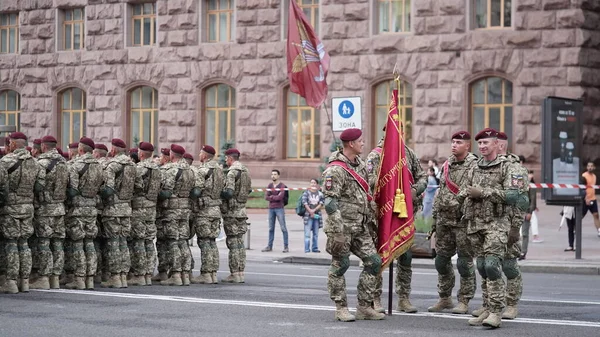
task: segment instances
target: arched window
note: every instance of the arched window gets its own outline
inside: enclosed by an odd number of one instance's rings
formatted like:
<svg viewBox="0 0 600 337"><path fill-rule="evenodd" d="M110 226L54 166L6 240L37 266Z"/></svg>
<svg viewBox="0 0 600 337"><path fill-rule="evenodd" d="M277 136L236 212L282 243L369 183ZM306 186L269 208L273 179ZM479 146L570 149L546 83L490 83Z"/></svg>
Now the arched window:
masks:
<svg viewBox="0 0 600 337"><path fill-rule="evenodd" d="M59 94L60 114L60 121L61 119L60 130L61 146L65 147L70 143L75 142L85 135L86 127L86 92L76 87L66 89Z"/></svg>
<svg viewBox="0 0 600 337"><path fill-rule="evenodd" d="M392 94L395 84L393 80L392 80L379 83L375 88L375 105L374 109L375 123L375 128L374 133L376 136L375 142L382 138L384 133L383 128L386 123L390 105ZM400 86L398 89L398 105L399 113L401 117L401 121L404 127L404 135L405 143L409 145L412 144L412 110L413 106L412 97L412 88L411 84L405 81L400 81Z"/></svg>
<svg viewBox="0 0 600 337"><path fill-rule="evenodd" d="M485 128L490 127L507 134L509 142L508 149L512 149L513 142L512 138L513 132L513 104L512 99L513 87L510 81L497 77L487 77L479 80L471 84L471 131L473 135Z"/></svg>
<svg viewBox="0 0 600 337"><path fill-rule="evenodd" d="M143 86L133 89L130 93L129 99L130 129L130 144L137 147L137 143L143 141L151 143L157 148L158 122L158 93L156 89L148 86Z"/></svg>
<svg viewBox="0 0 600 337"><path fill-rule="evenodd" d="M297 94L290 91L288 86L286 90L287 113L286 130L286 157L289 159L316 159L320 158L320 115L319 111L307 105L305 99Z"/></svg>
<svg viewBox="0 0 600 337"><path fill-rule="evenodd" d="M0 91L0 125L15 125L17 132L20 128L20 94L15 91L11 90Z"/></svg>
<svg viewBox="0 0 600 337"><path fill-rule="evenodd" d="M225 84L214 84L205 90L205 143L213 145L218 152L220 147L228 141L235 141L235 122L236 100L236 94L235 89Z"/></svg>

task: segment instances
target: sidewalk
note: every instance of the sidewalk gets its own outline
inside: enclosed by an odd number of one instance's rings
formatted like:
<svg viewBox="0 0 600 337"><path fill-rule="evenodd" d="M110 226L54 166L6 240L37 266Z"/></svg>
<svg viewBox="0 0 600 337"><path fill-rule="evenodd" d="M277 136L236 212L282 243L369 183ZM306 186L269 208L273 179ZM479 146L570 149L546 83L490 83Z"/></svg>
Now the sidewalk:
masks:
<svg viewBox="0 0 600 337"><path fill-rule="evenodd" d="M586 215L582 223L582 260L575 259L575 252L564 252L564 248L568 246L566 225L559 232L558 228L561 218L559 214L562 208L558 206L547 206L543 200L538 198L538 216L540 237L545 241L541 243L529 243L527 259L519 262L522 271L527 272L559 273L600 275L600 239L594 226L591 214ZM321 264L328 265L331 257L325 251L326 235L321 231L319 235L319 248L322 253L304 253L304 234L302 219L295 214L294 210L286 210L286 222L288 230L290 253L282 253L283 246L281 229L276 222L275 240L272 252L262 253L261 250L266 246L268 239L268 222L266 209L249 209L248 214L251 225L249 245L247 252L247 259L255 261L274 261L292 263ZM412 265L417 268L434 268L433 259L423 259L415 258ZM308 187L308 182L283 181L289 187ZM253 181L253 187L267 186L268 180ZM227 254L227 249L224 240L218 244L222 254ZM355 256L351 256L352 265L358 265L358 260Z"/></svg>

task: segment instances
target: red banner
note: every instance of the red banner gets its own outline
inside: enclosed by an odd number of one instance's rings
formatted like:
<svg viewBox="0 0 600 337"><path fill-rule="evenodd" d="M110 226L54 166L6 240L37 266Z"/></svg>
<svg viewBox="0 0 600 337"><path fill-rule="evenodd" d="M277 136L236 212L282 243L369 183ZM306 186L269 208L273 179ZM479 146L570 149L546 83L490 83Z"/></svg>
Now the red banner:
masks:
<svg viewBox="0 0 600 337"><path fill-rule="evenodd" d="M378 252L382 259L383 270L397 257L408 251L412 245L415 230L414 226L413 207L411 189L413 178L407 165L405 149L400 119L397 108L398 96L397 90L394 90L390 107L388 114L377 184L375 188L375 198L378 208Z"/></svg>
<svg viewBox="0 0 600 337"><path fill-rule="evenodd" d="M328 88L326 81L330 58L309 22L295 0L290 0L288 21L287 44L287 62L288 76L290 84L290 90L305 98L308 105L315 108L320 107L327 97Z"/></svg>

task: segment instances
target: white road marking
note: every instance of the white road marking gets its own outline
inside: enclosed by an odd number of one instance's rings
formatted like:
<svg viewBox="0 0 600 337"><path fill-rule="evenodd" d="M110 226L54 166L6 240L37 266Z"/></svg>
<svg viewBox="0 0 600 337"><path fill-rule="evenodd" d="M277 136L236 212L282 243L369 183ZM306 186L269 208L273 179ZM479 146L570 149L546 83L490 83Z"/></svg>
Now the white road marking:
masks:
<svg viewBox="0 0 600 337"><path fill-rule="evenodd" d="M55 293L75 295L80 295L121 298L130 299L140 299L203 304L231 305L268 308L309 310L318 311L335 311L335 307L331 306L308 305L285 303L266 302L235 300L206 299L201 298L177 296L151 295L147 294L119 293L96 291L87 291L58 289L56 290L31 290L38 292ZM519 318L509 321L505 320L504 322L531 324L554 325L588 327L600 328L600 322L568 320L538 319L536 318ZM422 317L429 317L466 320L472 317L468 315L458 315L442 313L434 313L424 312L412 314L408 314L394 311L392 315L399 316Z"/></svg>

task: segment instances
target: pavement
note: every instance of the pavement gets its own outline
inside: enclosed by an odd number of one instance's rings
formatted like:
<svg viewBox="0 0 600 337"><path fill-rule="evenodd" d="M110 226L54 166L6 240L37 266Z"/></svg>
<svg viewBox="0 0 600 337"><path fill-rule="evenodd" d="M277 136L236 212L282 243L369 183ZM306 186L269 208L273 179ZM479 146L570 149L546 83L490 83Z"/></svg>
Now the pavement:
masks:
<svg viewBox="0 0 600 337"><path fill-rule="evenodd" d="M591 215L587 215L582 222L582 259L575 259L575 252L565 252L564 249L568 246L566 226L559 230L561 206L548 206L542 199L538 197L538 216L540 237L544 240L541 244L530 242L526 260L518 261L523 272L574 274L591 275L600 275L600 239L594 226ZM275 239L272 252L260 252L268 243L268 218L266 209L249 209L248 214L251 225L248 235L245 239L247 250L247 259L251 261L329 265L331 256L325 252L326 235L321 231L318 240L321 253L304 253L304 246L303 221L292 209L286 210L286 223L288 230L290 253L283 253L282 231L276 222ZM435 268L433 259L423 258L414 258L412 263L415 268ZM290 188L308 187L308 182L300 181L283 181ZM218 243L222 256L226 256L227 250L224 239ZM270 181L266 180L253 180L253 186L267 186ZM355 256L351 256L351 265L358 265L359 261ZM295 203L294 199L289 203Z"/></svg>

